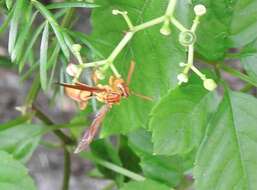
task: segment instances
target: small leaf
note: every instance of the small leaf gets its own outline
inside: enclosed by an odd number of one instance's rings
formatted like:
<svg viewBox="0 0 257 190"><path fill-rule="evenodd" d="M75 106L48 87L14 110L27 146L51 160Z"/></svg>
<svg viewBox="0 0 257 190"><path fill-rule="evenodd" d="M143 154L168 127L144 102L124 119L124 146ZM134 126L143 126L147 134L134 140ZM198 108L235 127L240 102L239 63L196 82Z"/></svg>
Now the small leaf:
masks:
<svg viewBox="0 0 257 190"><path fill-rule="evenodd" d="M168 155L183 154L187 153L198 147L202 139L210 113L212 113L215 109L215 103L218 102L214 95L203 88L202 85L196 85L188 84L190 85L179 87L170 91L166 97L162 98L160 102L153 109L151 114L151 118L149 126L152 133L152 140L154 144L154 152L158 154Z"/></svg>
<svg viewBox="0 0 257 190"><path fill-rule="evenodd" d="M173 189L163 184L156 182L152 180L146 179L148 180L138 182L132 181L124 185L120 190L144 190L142 189L149 190L173 190Z"/></svg>
<svg viewBox="0 0 257 190"><path fill-rule="evenodd" d="M29 35L30 29L31 26L35 19L37 15L37 13L35 13L32 15L30 14L31 12L32 7L29 7L29 10L25 10L29 13L26 13L26 15L23 15L29 17L22 22L20 23L22 24L20 28L19 35L17 37L17 41L13 50L11 56L12 61L16 60L20 60L20 58L24 52L23 47L24 49L24 45Z"/></svg>
<svg viewBox="0 0 257 190"><path fill-rule="evenodd" d="M60 2L58 3L52 3L45 8L50 9L56 9L71 8L94 8L99 7L98 5L90 3L82 2Z"/></svg>
<svg viewBox="0 0 257 190"><path fill-rule="evenodd" d="M0 30L0 34L2 34L7 28L8 27L13 15L14 11L13 7L10 12L9 10L9 12L6 19L5 19L1 25Z"/></svg>
<svg viewBox="0 0 257 190"><path fill-rule="evenodd" d="M133 132L129 134L129 145L135 152L140 158L140 165L143 171L144 176L148 178L168 185L174 187L178 185L182 178L184 170L184 166L183 160L181 157L175 156L164 156L154 155L153 152L153 145L151 141L151 133L148 132L144 129L137 129L139 130Z"/></svg>
<svg viewBox="0 0 257 190"><path fill-rule="evenodd" d="M6 6L8 10L10 10L13 4L13 0L5 0Z"/></svg>
<svg viewBox="0 0 257 190"><path fill-rule="evenodd" d="M20 124L24 123L30 119L30 116L20 116L16 118L11 120L10 121L3 124L1 124L0 128L0 132L3 130L10 128L11 128Z"/></svg>
<svg viewBox="0 0 257 190"><path fill-rule="evenodd" d="M59 26L51 12L43 5L39 2L35 0L31 0L31 1L35 6L48 21L50 24L54 32L62 50L67 60L69 60L69 58L70 54L65 42L60 26Z"/></svg>
<svg viewBox="0 0 257 190"><path fill-rule="evenodd" d="M18 30L19 21L21 17L22 13L24 10L26 6L25 5L25 0L20 0L16 2L13 15L12 14L12 18L10 22L9 40L8 45L8 51L11 55L14 48L16 42Z"/></svg>
<svg viewBox="0 0 257 190"><path fill-rule="evenodd" d="M32 35L30 39L29 38L29 42L26 47L25 52L22 56L19 61L19 71L22 71L23 67L24 67L25 63L29 56L29 54L36 42L40 34L44 28L45 24L46 23L42 24L41 24Z"/></svg>
<svg viewBox="0 0 257 190"><path fill-rule="evenodd" d="M103 139L101 139L94 141L91 145L91 150L94 156L98 157L107 161L109 161L119 166L123 165L122 164L119 157L118 153L114 148L111 143ZM121 185L124 179L125 178L121 175L116 173L97 164L97 167L101 173L105 175L108 179L113 179L118 183L116 184Z"/></svg>
<svg viewBox="0 0 257 190"><path fill-rule="evenodd" d="M0 150L3 150L11 154L12 154L15 159L20 160L24 162L28 160L36 148L38 144L41 137L40 134L42 133L42 129L40 126L36 125L26 124L27 123L19 124L17 123L19 125L13 126L0 131ZM15 123L11 123L12 125L16 124L16 122ZM14 136L15 134L15 138L13 138Z"/></svg>
<svg viewBox="0 0 257 190"><path fill-rule="evenodd" d="M29 176L28 171L20 162L12 158L12 156L7 153L3 151L0 151L0 189L3 190L36 190L35 184L34 183L31 177Z"/></svg>
<svg viewBox="0 0 257 190"><path fill-rule="evenodd" d="M233 17L230 28L230 37L229 37L233 44L231 45L234 47L238 47L243 46L249 43L254 40L257 36L257 10L256 12L257 6L257 1L255 0L237 0L235 5L233 8Z"/></svg>
<svg viewBox="0 0 257 190"><path fill-rule="evenodd" d="M256 113L257 102L256 98L242 93L234 92L227 92L215 115L209 124L205 138L198 152L196 160L194 172L195 182L195 186L197 190L228 190L232 189L245 190L255 190L257 186L257 142L257 129L256 125L257 121L257 111Z"/></svg>
<svg viewBox="0 0 257 190"><path fill-rule="evenodd" d="M47 68L48 58L47 54L48 48L49 32L48 23L46 23L44 28L41 41L40 52L40 78L41 86L43 90L46 90L47 86Z"/></svg>

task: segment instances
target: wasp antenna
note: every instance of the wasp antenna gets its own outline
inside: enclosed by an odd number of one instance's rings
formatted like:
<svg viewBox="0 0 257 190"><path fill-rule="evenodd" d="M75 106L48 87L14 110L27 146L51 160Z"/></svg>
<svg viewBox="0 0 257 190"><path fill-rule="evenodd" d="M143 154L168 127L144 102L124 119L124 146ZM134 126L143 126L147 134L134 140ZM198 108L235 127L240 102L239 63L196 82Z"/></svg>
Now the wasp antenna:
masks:
<svg viewBox="0 0 257 190"><path fill-rule="evenodd" d="M152 97L146 96L138 93L132 92L132 96L133 95L145 100L152 101L154 100Z"/></svg>

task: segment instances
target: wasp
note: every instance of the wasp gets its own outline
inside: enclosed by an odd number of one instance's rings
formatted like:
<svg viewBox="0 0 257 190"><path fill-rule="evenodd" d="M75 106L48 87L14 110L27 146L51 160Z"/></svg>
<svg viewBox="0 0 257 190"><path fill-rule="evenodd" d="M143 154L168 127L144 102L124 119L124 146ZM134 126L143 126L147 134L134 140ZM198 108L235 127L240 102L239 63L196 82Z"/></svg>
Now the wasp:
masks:
<svg viewBox="0 0 257 190"><path fill-rule="evenodd" d="M99 84L96 86L91 86L78 82L74 83L76 84L58 83L63 86L64 86L66 94L72 99L79 103L80 109L85 109L90 99L95 98L104 104L99 110L96 114L94 119L92 123L88 129L87 129L74 152L74 153L78 153L83 150L87 149L90 144L95 136L106 114L111 108L114 105L119 104L122 99L127 98L131 95L137 96L147 100L152 100L152 98L130 91L129 86L128 88L135 65L135 62L131 60L131 62L126 82L124 79L111 76L109 79L109 85L103 85Z"/></svg>

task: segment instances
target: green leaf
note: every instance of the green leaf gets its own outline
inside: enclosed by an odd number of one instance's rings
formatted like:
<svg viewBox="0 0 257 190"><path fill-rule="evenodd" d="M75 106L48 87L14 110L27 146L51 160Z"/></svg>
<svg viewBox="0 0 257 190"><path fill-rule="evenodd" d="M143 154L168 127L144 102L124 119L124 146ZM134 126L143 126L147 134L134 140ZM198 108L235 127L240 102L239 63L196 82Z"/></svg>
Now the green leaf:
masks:
<svg viewBox="0 0 257 190"><path fill-rule="evenodd" d="M56 9L71 8L94 8L99 7L98 5L90 3L82 2L60 2L58 3L52 3L45 8L50 9Z"/></svg>
<svg viewBox="0 0 257 190"><path fill-rule="evenodd" d="M7 153L3 151L0 151L0 189L5 190L36 190L35 184L34 183L31 177L29 176L28 171L21 163L14 159L13 158L12 156Z"/></svg>
<svg viewBox="0 0 257 190"><path fill-rule="evenodd" d="M199 27L197 30L197 52L206 59L213 61L224 59L225 55L229 48L234 48L243 46L249 43L254 40L257 36L257 11L256 13L257 4L256 0L197 0L193 0L193 5L200 4L204 4L207 9L207 14L201 18L201 22Z"/></svg>
<svg viewBox="0 0 257 190"><path fill-rule="evenodd" d="M230 8L233 4L234 0L230 1L228 0L214 0L216 1L208 0L193 0L193 5L202 4L207 8L207 14L202 16L200 22L201 22L196 32L197 38L197 52L207 60L216 60L223 59L228 48L227 45L228 41L227 39L229 34L228 32L233 12Z"/></svg>
<svg viewBox="0 0 257 190"><path fill-rule="evenodd" d="M0 132L3 130L13 127L20 124L24 123L30 119L30 116L24 115L26 116L20 116L7 122L3 124L1 124L0 128Z"/></svg>
<svg viewBox="0 0 257 190"><path fill-rule="evenodd" d="M67 47L63 36L62 31L51 12L43 5L39 2L35 0L31 0L31 1L35 7L39 10L42 15L47 19L53 30L59 43L62 50L67 60L69 60L69 57L70 55L68 47Z"/></svg>
<svg viewBox="0 0 257 190"><path fill-rule="evenodd" d="M243 46L253 41L253 39L257 38L257 10L256 12L257 6L257 1L255 0L237 0L235 5L233 9L233 17L230 28L230 35L229 37L232 42L232 46L234 47L238 47Z"/></svg>
<svg viewBox="0 0 257 190"><path fill-rule="evenodd" d="M142 172L141 169L140 164L139 166L140 159L132 149L129 145L128 142L128 138L125 136L120 135L117 140L119 140L119 151L118 151L120 159L122 163L122 166L130 171L137 173L141 173Z"/></svg>
<svg viewBox="0 0 257 190"><path fill-rule="evenodd" d="M29 44L28 42L27 47L25 51L25 52L20 59L19 64L19 71L22 71L23 67L24 67L25 63L29 56L29 52L30 53L38 38L40 34L44 28L44 24L41 24L41 25L37 27L37 28L31 36L30 40L29 38Z"/></svg>
<svg viewBox="0 0 257 190"><path fill-rule="evenodd" d="M5 19L1 25L0 30L0 35L6 30L12 18L14 11L13 7L10 12L9 10L8 16L7 14L7 18L5 18Z"/></svg>
<svg viewBox="0 0 257 190"><path fill-rule="evenodd" d="M137 33L128 45L118 57L114 64L121 73L124 78L126 79L131 59L135 60L136 64L130 87L134 91L152 97L156 100L167 92L169 88L173 87L177 85L177 75L180 71L179 63L185 60L186 54L182 46L180 46L177 40L178 31L174 28L172 35L168 37L160 34L161 25L158 25ZM137 1L129 0L117 1L113 0L107 1L103 0L99 0L95 2L102 7L94 9L92 18L93 24L93 32L91 36L93 46L107 58L122 38L124 34L123 32L128 30L126 23L122 17L112 15L112 9L126 10L134 25L148 21L164 14L169 1ZM146 127L149 113L155 102L143 100L137 97L130 96L128 100L123 100L119 106L113 106L112 110L108 113L104 123L105 126L102 131L102 136L106 136L119 133L125 134L140 127ZM181 8L181 11L187 12L187 9Z"/></svg>
<svg viewBox="0 0 257 190"><path fill-rule="evenodd" d="M13 4L13 0L5 0L6 6L8 10L10 10Z"/></svg>
<svg viewBox="0 0 257 190"><path fill-rule="evenodd" d="M32 15L31 16L32 7L30 6L27 10L26 15L23 16L26 17L21 23L22 24L20 28L19 35L17 37L17 41L13 50L11 56L12 61L16 60L20 60L21 57L24 51L23 50L25 44L27 39L29 36L30 28L34 21L37 15L37 13L35 13Z"/></svg>
<svg viewBox="0 0 257 190"><path fill-rule="evenodd" d="M152 132L152 139L154 146L154 152L157 154L169 155L184 154L188 153L195 148L197 148L201 141L205 130L208 119L210 115L216 108L215 104L218 102L213 93L211 93L203 88L202 83L201 85L193 84L188 84L188 85L180 87L170 91L152 110L150 123L149 125Z"/></svg>
<svg viewBox="0 0 257 190"><path fill-rule="evenodd" d="M22 14L25 9L25 0L20 0L16 2L13 15L12 14L12 18L10 22L9 40L8 43L8 50L9 54L12 54L13 49L14 49L17 37L18 31L19 20L20 20Z"/></svg>
<svg viewBox="0 0 257 190"><path fill-rule="evenodd" d="M257 186L257 152L256 154L257 146L257 129L256 125L257 121L257 111L256 113L257 102L256 98L242 93L234 92L227 92L215 115L209 124L205 138L199 150L195 165L194 176L196 180L195 186L197 190L226 190L230 189L247 190L255 190Z"/></svg>
<svg viewBox="0 0 257 190"><path fill-rule="evenodd" d="M245 47L242 50L241 63L244 68L249 76L256 82L257 82L257 68L256 64L257 60L257 38L256 40L249 44Z"/></svg>
<svg viewBox="0 0 257 190"><path fill-rule="evenodd" d="M101 139L94 141L91 145L91 150L94 156L98 157L105 160L113 163L119 166L123 165L122 164L119 157L118 153L114 148L111 143L103 139ZM110 179L115 179L118 185L121 185L124 179L123 180L123 176L116 173L97 164L97 167L101 173L105 175L105 177L109 178Z"/></svg>
<svg viewBox="0 0 257 190"><path fill-rule="evenodd" d="M164 156L154 155L153 152L153 145L151 141L151 134L144 129L139 129L129 134L129 145L136 153L140 158L140 165L143 171L144 176L150 179L152 179L168 185L174 187L178 185L182 178L184 169L184 165L183 160L181 157L175 156Z"/></svg>
<svg viewBox="0 0 257 190"><path fill-rule="evenodd" d="M12 154L15 159L20 160L24 162L28 160L36 148L38 144L41 137L40 135L42 130L40 126L23 123L24 124L19 124L10 128L5 129L0 131L0 150L3 150L11 154ZM15 122L16 123L12 123L12 125L17 123Z"/></svg>
<svg viewBox="0 0 257 190"><path fill-rule="evenodd" d="M173 189L163 184L150 180L146 179L148 180L137 182L133 181L128 183L123 186L120 190L140 190L144 189L149 190L173 190Z"/></svg>
<svg viewBox="0 0 257 190"><path fill-rule="evenodd" d="M47 73L48 55L47 57L48 48L49 32L48 23L46 23L44 28L41 41L40 52L40 78L41 86L43 90L46 90L47 86Z"/></svg>

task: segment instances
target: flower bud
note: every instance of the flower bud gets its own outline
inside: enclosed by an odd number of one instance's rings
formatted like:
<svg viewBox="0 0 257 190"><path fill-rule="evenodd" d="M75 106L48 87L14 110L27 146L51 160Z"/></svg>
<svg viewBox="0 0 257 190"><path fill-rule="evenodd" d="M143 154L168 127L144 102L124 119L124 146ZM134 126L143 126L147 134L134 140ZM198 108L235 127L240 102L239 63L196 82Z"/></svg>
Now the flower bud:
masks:
<svg viewBox="0 0 257 190"><path fill-rule="evenodd" d="M72 63L68 64L68 65L66 69L66 73L71 76L74 77L76 76L79 71L79 68L77 67L78 66Z"/></svg>
<svg viewBox="0 0 257 190"><path fill-rule="evenodd" d="M204 5L200 4L199 4L194 7L194 11L197 16L201 16L205 14L206 12L206 7Z"/></svg>
<svg viewBox="0 0 257 190"><path fill-rule="evenodd" d="M188 82L188 76L186 74L182 73L181 73L177 75L177 78L179 82L179 84L186 83Z"/></svg>
<svg viewBox="0 0 257 190"><path fill-rule="evenodd" d="M210 91L212 91L216 89L217 87L217 86L216 82L212 79L205 79L203 82L204 88Z"/></svg>

